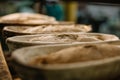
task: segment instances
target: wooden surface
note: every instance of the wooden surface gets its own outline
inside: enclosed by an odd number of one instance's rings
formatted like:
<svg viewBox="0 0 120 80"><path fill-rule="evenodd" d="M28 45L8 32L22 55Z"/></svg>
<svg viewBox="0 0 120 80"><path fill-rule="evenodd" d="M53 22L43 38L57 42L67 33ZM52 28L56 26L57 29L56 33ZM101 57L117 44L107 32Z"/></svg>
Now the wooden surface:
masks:
<svg viewBox="0 0 120 80"><path fill-rule="evenodd" d="M10 74L9 70L4 57L1 47L1 43L0 46L0 80L12 80L12 78Z"/></svg>

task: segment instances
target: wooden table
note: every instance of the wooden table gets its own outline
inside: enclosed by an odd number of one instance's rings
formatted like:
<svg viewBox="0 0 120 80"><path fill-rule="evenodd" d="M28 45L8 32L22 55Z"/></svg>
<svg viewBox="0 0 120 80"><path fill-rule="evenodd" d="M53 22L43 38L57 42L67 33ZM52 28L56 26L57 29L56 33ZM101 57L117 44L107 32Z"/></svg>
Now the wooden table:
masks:
<svg viewBox="0 0 120 80"><path fill-rule="evenodd" d="M11 74L10 73L6 62L2 51L1 44L0 45L0 80L12 80Z"/></svg>

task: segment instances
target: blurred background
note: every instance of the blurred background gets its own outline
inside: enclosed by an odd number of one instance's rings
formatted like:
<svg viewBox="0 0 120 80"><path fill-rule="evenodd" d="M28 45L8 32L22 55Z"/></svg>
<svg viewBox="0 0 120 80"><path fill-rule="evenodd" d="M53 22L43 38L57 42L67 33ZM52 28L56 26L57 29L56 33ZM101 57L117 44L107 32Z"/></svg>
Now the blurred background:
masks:
<svg viewBox="0 0 120 80"><path fill-rule="evenodd" d="M57 20L62 21L74 21L75 23L82 24L88 24L92 25L93 29L93 32L105 33L114 34L120 37L120 6L115 5L97 4L82 2L71 1L67 2L63 0L62 1L58 0L25 0L0 0L0 16L3 16L11 13L20 12L38 13L47 14L45 15L54 16Z"/></svg>

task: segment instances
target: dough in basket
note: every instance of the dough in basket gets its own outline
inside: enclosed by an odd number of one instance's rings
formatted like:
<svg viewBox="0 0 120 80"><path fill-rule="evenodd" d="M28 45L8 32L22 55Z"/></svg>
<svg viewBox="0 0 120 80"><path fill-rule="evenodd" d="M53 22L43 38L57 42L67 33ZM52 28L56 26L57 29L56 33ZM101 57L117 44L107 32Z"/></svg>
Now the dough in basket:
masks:
<svg viewBox="0 0 120 80"><path fill-rule="evenodd" d="M113 45L103 44L100 44L96 45L83 45L75 47L71 47L69 48L63 49L59 51L45 55L37 57L37 58L32 61L32 64L62 64L69 63L82 62L94 60L97 60L111 57L118 56L120 55L120 51L119 46Z"/></svg>

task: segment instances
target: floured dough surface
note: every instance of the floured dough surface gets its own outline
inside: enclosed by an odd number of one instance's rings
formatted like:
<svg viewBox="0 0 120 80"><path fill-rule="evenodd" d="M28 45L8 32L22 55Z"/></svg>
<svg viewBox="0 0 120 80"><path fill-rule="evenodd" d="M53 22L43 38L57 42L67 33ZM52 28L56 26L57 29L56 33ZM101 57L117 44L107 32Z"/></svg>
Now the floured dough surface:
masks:
<svg viewBox="0 0 120 80"><path fill-rule="evenodd" d="M112 35L101 35L103 34L95 35L90 35L89 33L87 34L53 34L49 35L51 34L47 35L43 35L31 38L27 41L32 42L86 42L101 41L105 41L114 40L118 40L118 38L116 36Z"/></svg>
<svg viewBox="0 0 120 80"><path fill-rule="evenodd" d="M82 62L96 60L108 58L118 56L120 56L120 47L115 45L101 44L97 45L83 45L75 47L66 48L53 53L48 54L44 55L38 56L31 61L30 64L34 65L49 64L62 64L71 63Z"/></svg>
<svg viewBox="0 0 120 80"><path fill-rule="evenodd" d="M22 31L24 33L44 33L57 32L86 32L91 31L91 26L85 25L79 25L69 24L71 25L67 24L65 25L49 25L45 26L45 25L33 27L28 28Z"/></svg>
<svg viewBox="0 0 120 80"><path fill-rule="evenodd" d="M13 23L26 24L35 24L46 23L51 23L51 22L55 23L53 22L57 23L56 19L53 17L48 16L46 15L34 13L12 13L14 14L5 15L7 16L0 17L0 22L3 23Z"/></svg>
<svg viewBox="0 0 120 80"><path fill-rule="evenodd" d="M43 36L35 38L32 38L28 41L31 42L55 42L60 43L71 42L75 42L76 39L75 38L71 38L68 36L64 37L60 37L56 35L54 36L55 35L50 35L48 36Z"/></svg>

